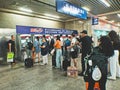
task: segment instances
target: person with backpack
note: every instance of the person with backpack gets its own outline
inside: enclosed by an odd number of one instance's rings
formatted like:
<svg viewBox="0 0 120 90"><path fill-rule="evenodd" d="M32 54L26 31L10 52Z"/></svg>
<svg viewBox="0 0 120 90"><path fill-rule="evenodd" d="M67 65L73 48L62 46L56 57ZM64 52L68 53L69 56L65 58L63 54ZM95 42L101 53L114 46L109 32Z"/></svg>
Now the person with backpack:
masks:
<svg viewBox="0 0 120 90"><path fill-rule="evenodd" d="M78 57L77 48L76 42L77 40L74 33L72 33L71 36L71 45L66 48L69 49L70 49L71 61L73 61L74 64L74 68L75 66L77 69L78 65L78 60L76 58Z"/></svg>
<svg viewBox="0 0 120 90"><path fill-rule="evenodd" d="M84 59L88 53L89 54L90 54L93 41L92 40L90 36L89 37L86 30L81 31L83 32L79 32L81 33L81 37L79 41L80 43L82 56L81 54L81 63L82 67L81 65L82 69L82 72L78 74L79 76L83 76L83 72L85 71L85 64Z"/></svg>
<svg viewBox="0 0 120 90"><path fill-rule="evenodd" d="M68 35L66 35L66 40L64 42L65 50L67 50L67 47L71 45L71 42L69 38L68 39Z"/></svg>
<svg viewBox="0 0 120 90"><path fill-rule="evenodd" d="M114 52L112 44L109 38L110 37L104 36L102 36L99 40L99 45L97 47L93 48L93 50L90 55L87 59L88 60L84 59L85 60L87 64L87 68L85 72L83 73L85 74L84 77L85 82L88 82L89 83L88 88L88 90L94 90L94 86L97 81L99 84L99 86L100 90L106 90L107 72L108 73L107 69L108 63L108 58L112 56L113 56ZM97 79L96 81L94 77L96 77L95 75L93 78L93 72L96 67L98 67L100 71L99 73L101 73L101 77L99 77L98 81ZM90 63L89 62L90 59L92 62L92 64Z"/></svg>

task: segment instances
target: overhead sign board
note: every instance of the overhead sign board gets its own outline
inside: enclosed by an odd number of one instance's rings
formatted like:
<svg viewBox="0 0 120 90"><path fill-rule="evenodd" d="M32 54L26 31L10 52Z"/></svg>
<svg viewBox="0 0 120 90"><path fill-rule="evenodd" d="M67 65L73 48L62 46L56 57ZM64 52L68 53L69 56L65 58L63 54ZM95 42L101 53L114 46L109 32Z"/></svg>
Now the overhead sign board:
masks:
<svg viewBox="0 0 120 90"><path fill-rule="evenodd" d="M83 9L80 7L74 5L70 3L63 0L56 0L56 11L61 13L73 16L79 18L83 19L87 19L87 11Z"/></svg>
<svg viewBox="0 0 120 90"><path fill-rule="evenodd" d="M92 25L98 25L99 19L97 18L92 17Z"/></svg>
<svg viewBox="0 0 120 90"><path fill-rule="evenodd" d="M17 25L16 28L16 33L19 34L57 34L55 35L60 34L62 34L67 35L65 34L69 35L73 33L76 34L78 34L77 30L70 30L62 29L48 28L39 27L25 26L21 26Z"/></svg>

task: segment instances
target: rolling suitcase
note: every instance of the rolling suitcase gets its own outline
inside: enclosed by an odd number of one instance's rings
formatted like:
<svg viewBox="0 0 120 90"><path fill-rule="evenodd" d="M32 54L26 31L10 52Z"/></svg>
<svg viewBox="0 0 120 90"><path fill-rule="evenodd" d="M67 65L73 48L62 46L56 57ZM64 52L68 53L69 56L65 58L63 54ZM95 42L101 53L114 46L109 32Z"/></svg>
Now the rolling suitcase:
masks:
<svg viewBox="0 0 120 90"><path fill-rule="evenodd" d="M33 67L33 59L31 58L26 58L24 64L25 62L25 67L29 68L32 67Z"/></svg>
<svg viewBox="0 0 120 90"><path fill-rule="evenodd" d="M64 71L67 71L67 66L68 68L71 64L70 55L69 57L69 52L66 50L65 49L64 55L64 59L62 65Z"/></svg>

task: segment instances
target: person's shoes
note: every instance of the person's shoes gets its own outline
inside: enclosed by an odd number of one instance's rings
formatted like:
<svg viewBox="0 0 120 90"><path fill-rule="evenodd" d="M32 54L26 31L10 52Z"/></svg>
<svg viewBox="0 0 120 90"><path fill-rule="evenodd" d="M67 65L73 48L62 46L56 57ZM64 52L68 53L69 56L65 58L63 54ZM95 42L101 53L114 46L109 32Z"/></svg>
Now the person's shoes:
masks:
<svg viewBox="0 0 120 90"><path fill-rule="evenodd" d="M120 76L115 76L118 78L120 78Z"/></svg>
<svg viewBox="0 0 120 90"><path fill-rule="evenodd" d="M59 67L55 67L55 69L61 69Z"/></svg>
<svg viewBox="0 0 120 90"><path fill-rule="evenodd" d="M44 63L40 63L40 65L46 65Z"/></svg>
<svg viewBox="0 0 120 90"><path fill-rule="evenodd" d="M117 79L111 76L109 77L107 77L107 79L111 80L115 80Z"/></svg>
<svg viewBox="0 0 120 90"><path fill-rule="evenodd" d="M47 63L44 64L47 65Z"/></svg>
<svg viewBox="0 0 120 90"><path fill-rule="evenodd" d="M52 66L52 68L55 68L55 66Z"/></svg>
<svg viewBox="0 0 120 90"><path fill-rule="evenodd" d="M82 76L83 76L83 73L80 73L77 75Z"/></svg>

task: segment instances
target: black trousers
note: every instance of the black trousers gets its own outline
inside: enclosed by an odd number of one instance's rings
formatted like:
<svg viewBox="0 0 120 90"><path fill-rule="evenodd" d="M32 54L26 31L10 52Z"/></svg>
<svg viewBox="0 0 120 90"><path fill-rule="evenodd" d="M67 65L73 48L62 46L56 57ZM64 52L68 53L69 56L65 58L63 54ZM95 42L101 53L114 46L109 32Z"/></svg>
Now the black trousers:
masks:
<svg viewBox="0 0 120 90"><path fill-rule="evenodd" d="M81 74L82 73L85 71L85 63L84 58L85 58L87 54L86 53L82 53L81 60L82 70Z"/></svg>
<svg viewBox="0 0 120 90"><path fill-rule="evenodd" d="M15 51L14 53L13 62L11 62L11 65L16 62L15 59L16 59L15 56Z"/></svg>
<svg viewBox="0 0 120 90"><path fill-rule="evenodd" d="M102 75L101 79L97 82L99 82L100 90L106 90L106 86L107 78L107 73L106 75ZM92 79L92 76L90 80L88 83L89 83L88 90L94 90L95 81Z"/></svg>

